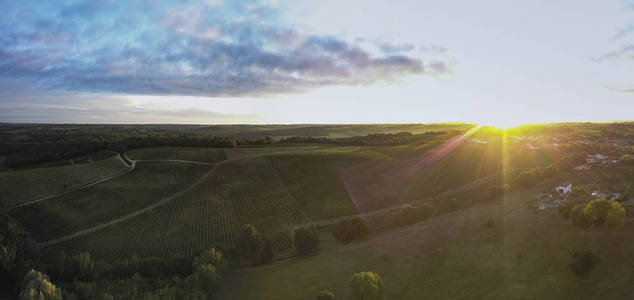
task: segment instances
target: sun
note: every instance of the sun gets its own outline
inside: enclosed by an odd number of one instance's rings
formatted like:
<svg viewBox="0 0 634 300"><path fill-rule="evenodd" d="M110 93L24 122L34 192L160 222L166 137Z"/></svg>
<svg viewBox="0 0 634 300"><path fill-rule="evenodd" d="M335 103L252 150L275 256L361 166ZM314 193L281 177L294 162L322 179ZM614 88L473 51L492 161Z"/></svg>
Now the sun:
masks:
<svg viewBox="0 0 634 300"><path fill-rule="evenodd" d="M479 126L486 127L491 127L498 128L504 130L506 130L524 125L520 122L508 121L484 121L486 122L482 122L478 123Z"/></svg>

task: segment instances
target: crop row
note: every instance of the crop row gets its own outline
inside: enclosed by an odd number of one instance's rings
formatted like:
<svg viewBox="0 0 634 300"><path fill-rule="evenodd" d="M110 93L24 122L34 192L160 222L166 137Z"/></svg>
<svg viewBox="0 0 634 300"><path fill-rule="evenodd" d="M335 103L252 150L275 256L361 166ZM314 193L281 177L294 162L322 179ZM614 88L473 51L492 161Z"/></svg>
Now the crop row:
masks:
<svg viewBox="0 0 634 300"><path fill-rule="evenodd" d="M292 245L289 229L291 225L305 220L301 210L274 172L267 160L258 158L249 168L238 172L229 168L233 167L221 168L203 182L170 203L143 214L135 218L110 227L96 233L56 246L53 250L63 250L69 252L88 251L97 259L109 261L137 256L150 256L167 257L177 255L190 255L204 248L217 247L228 249L235 246L241 228L247 224L252 224L270 239L274 249L285 249Z"/></svg>

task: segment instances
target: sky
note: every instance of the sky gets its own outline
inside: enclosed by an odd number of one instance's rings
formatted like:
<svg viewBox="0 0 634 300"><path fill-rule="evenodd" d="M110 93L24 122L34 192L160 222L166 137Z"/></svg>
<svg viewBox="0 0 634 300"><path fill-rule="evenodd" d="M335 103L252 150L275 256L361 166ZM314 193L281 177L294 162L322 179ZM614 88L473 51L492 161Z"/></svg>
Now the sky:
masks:
<svg viewBox="0 0 634 300"><path fill-rule="evenodd" d="M396 123L466 122L505 126L527 123L634 120L634 0L482 1L373 0L265 1L244 0L166 1L147 0L35 1L0 1L0 122L53 123L185 123L189 124Z"/></svg>

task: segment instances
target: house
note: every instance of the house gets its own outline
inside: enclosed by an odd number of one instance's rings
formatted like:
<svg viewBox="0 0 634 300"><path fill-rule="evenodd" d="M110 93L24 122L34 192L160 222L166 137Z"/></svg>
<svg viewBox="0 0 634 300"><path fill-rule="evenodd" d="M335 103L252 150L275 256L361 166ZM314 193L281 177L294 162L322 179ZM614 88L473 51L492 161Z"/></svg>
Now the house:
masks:
<svg viewBox="0 0 634 300"><path fill-rule="evenodd" d="M561 185L555 188L555 190L559 193L565 194L569 193L572 189L572 184L570 183L562 183Z"/></svg>

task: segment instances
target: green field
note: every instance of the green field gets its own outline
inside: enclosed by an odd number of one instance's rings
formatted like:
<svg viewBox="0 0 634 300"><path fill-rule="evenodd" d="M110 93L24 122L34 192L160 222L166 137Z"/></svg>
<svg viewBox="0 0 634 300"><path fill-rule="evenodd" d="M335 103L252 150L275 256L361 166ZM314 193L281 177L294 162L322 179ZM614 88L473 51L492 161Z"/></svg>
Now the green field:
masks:
<svg viewBox="0 0 634 300"><path fill-rule="evenodd" d="M219 149L198 147L154 147L152 148L142 148L130 150L126 153L131 159L136 160L162 159L185 160L210 163L219 162L226 159L227 157L223 149Z"/></svg>
<svg viewBox="0 0 634 300"><path fill-rule="evenodd" d="M46 200L33 205L12 210L10 214L22 223L38 241L44 241L58 237L83 229L91 227L145 207L177 192L189 186L211 168L211 166L160 162L140 162L132 172L123 175L82 190L51 199Z"/></svg>
<svg viewBox="0 0 634 300"><path fill-rule="evenodd" d="M108 158L94 162L63 166L0 172L0 202L4 205L10 207L42 197L62 192L66 190L86 184L99 179L125 171L128 168L118 156Z"/></svg>
<svg viewBox="0 0 634 300"><path fill-rule="evenodd" d="M275 249L285 249L292 245L288 226L307 220L300 208L280 180L268 159L263 157L241 160L220 165L202 182L192 190L164 205L134 218L90 235L55 246L52 251L64 250L70 253L88 251L96 258L109 261L128 258L132 255L166 257L177 255L188 255L209 247L215 246L227 249L233 246L240 228L247 224L253 224L270 238Z"/></svg>
<svg viewBox="0 0 634 300"><path fill-rule="evenodd" d="M338 146L262 147L226 149L229 159L218 165L202 183L167 204L121 223L54 247L53 251L64 250L71 253L87 251L104 260L115 260L136 255L165 257L193 253L206 247L214 246L226 249L234 244L239 228L250 222L274 240L275 249L284 250L292 245L288 230L292 224L327 219L371 211L422 199L456 188L501 170L501 149L475 144L463 144L435 160L426 160L429 155L433 155L441 143L428 144L403 147L342 147ZM191 159L202 160L210 154L209 148L183 148L183 154L179 154L179 148L149 148L132 154L135 159ZM55 232L70 233L95 222L57 221L49 217L53 224L33 227L33 231L49 238L58 236ZM150 205L152 201L138 202L137 209ZM403 175L413 165L419 166L411 174ZM22 214L43 217L34 210ZM101 222L106 222L111 215L103 213ZM544 164L542 159L537 163L524 163L524 166ZM66 207L54 210L60 214ZM424 165L416 165L420 160L425 160ZM151 162L157 166L165 162ZM117 247L122 244L129 248Z"/></svg>
<svg viewBox="0 0 634 300"><path fill-rule="evenodd" d="M542 299L556 299L629 298L633 296L631 286L634 282L630 263L634 250L630 246L634 241L634 224L626 223L625 227L615 230L605 228L584 230L573 226L561 218L556 211L539 211L527 207L526 202L547 187L566 181L580 184L597 181L615 181L630 180L634 174L633 168L622 168L611 172L606 170L566 173L555 177L543 183L542 187L512 193L505 197L460 211L432 218L415 225L381 233L367 240L346 245L331 242L318 255L305 258L295 258L257 268L232 270L227 277L222 299L313 299L320 290L333 290L338 298L349 299L348 283L353 273L370 270L381 273L386 289L386 299L445 299L449 298ZM580 248L589 248L600 254L601 262L586 281L576 277L569 268L571 261L570 252ZM490 219L494 225L490 228L483 225Z"/></svg>

